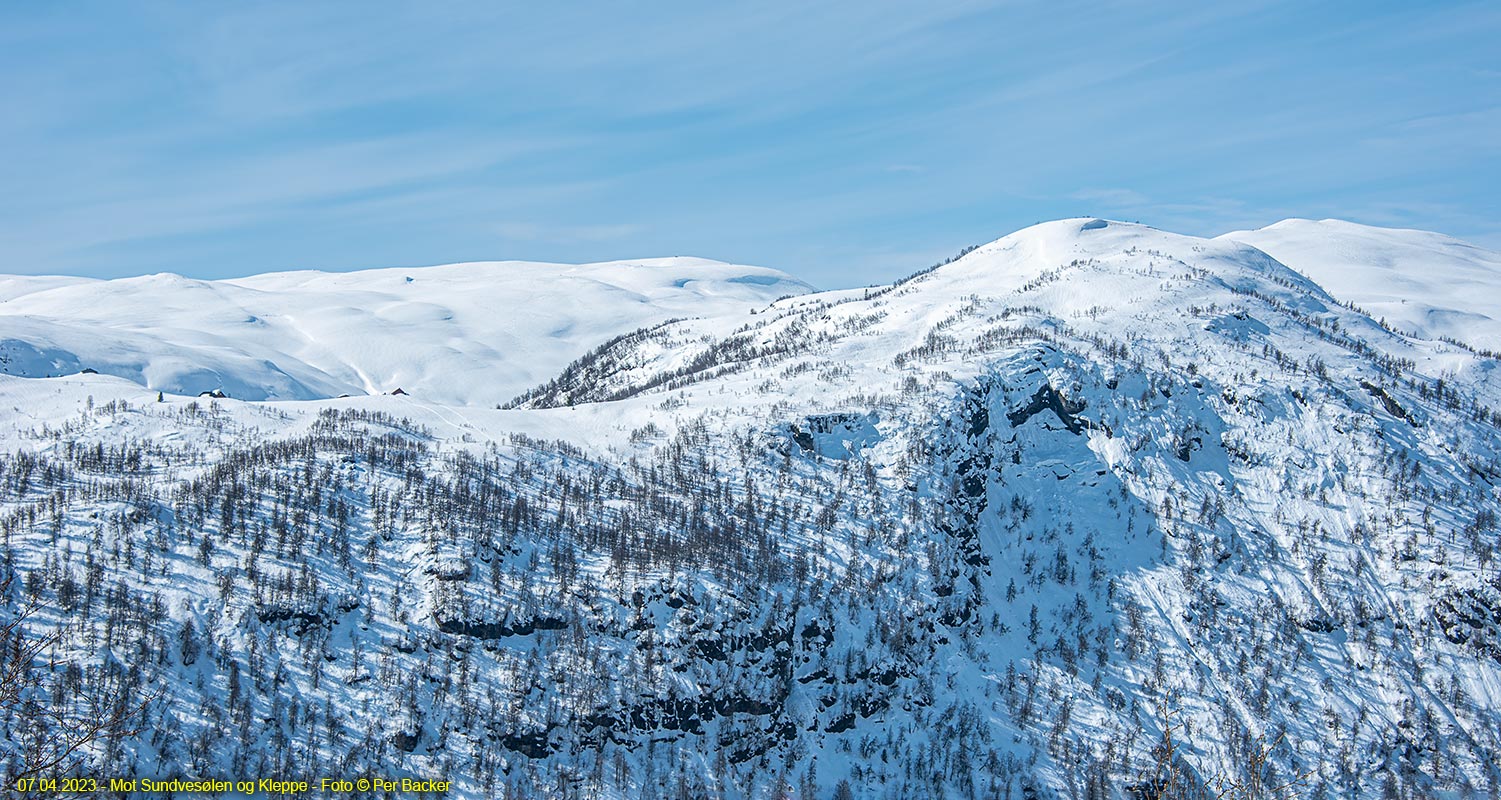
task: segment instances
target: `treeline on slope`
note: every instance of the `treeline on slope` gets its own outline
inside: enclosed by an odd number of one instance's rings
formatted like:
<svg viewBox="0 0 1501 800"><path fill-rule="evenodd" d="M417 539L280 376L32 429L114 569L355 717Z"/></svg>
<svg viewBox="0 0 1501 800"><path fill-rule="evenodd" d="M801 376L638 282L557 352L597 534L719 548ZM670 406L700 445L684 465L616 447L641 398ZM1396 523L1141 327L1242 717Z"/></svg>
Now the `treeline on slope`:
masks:
<svg viewBox="0 0 1501 800"><path fill-rule="evenodd" d="M403 762L445 775L478 776L483 792L519 797L553 781L706 789L704 773L682 758L685 752L712 752L719 775L765 776L807 747L805 727L837 734L885 708L933 704L934 692L915 679L931 658L930 592L891 555L914 549L913 528L868 470L849 463L811 472L746 437L729 453L692 423L645 462L610 466L589 462L569 446L521 438L489 452L437 454L422 431L380 414L329 411L304 437L240 447L172 486L152 481L170 460L193 461L194 455L132 441L101 448L60 442L53 455L0 456L6 574L20 578L6 609L39 602L47 611L27 621L35 634L60 631L59 659L27 691L32 702L67 708L105 696L127 705L148 699L128 729L88 753L93 769L120 774L349 774ZM932 752L967 752L985 741L978 726L965 721ZM14 716L0 722L11 742L55 734ZM993 784L1020 773L1020 764L990 750L988 773ZM792 693L811 685L823 698L811 718L789 705ZM3 765L11 776L25 770L24 748L8 747ZM870 598L906 612L876 619ZM868 740L873 752L900 753L897 741ZM841 632L840 618L862 620L858 636ZM870 527L840 523L853 505ZM776 469L747 471L742 464L770 459ZM670 760L648 757L654 747L676 748ZM888 769L914 774L908 759Z"/></svg>
<svg viewBox="0 0 1501 800"><path fill-rule="evenodd" d="M671 327L684 320L676 319L643 328L612 338L569 364L558 376L499 406L503 408L549 408L584 403L607 402L631 397L657 388L674 389L730 374L755 362L763 365L810 350L818 344L833 341L834 337L810 332L806 318L827 318L827 310L844 303L870 301L885 295L979 249L978 244L885 286L868 289L860 295L832 302L821 300L794 303L768 318L764 317L708 345L681 367L656 373L623 387L614 379L642 365L641 350L649 344L666 345L671 339ZM795 320L768 345L756 345L748 334L790 316ZM782 300L800 300L793 296Z"/></svg>

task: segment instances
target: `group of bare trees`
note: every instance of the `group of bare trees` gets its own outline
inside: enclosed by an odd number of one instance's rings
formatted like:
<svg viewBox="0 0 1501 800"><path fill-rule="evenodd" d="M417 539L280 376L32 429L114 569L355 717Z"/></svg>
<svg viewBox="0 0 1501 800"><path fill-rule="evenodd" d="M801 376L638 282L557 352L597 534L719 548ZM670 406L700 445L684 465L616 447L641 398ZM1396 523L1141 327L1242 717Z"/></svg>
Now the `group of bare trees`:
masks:
<svg viewBox="0 0 1501 800"><path fill-rule="evenodd" d="M35 600L17 601L12 593L16 574L9 572L0 580L0 605L5 615L0 625L0 722L6 729L0 748L0 767L5 787L13 787L24 778L68 774L96 747L117 746L120 739L136 732L132 725L144 704L129 705L119 696L93 694L71 703L56 702L45 690L42 676L69 666L59 651L64 640L63 631L54 629L39 634L31 631L26 623L40 611L40 603Z"/></svg>

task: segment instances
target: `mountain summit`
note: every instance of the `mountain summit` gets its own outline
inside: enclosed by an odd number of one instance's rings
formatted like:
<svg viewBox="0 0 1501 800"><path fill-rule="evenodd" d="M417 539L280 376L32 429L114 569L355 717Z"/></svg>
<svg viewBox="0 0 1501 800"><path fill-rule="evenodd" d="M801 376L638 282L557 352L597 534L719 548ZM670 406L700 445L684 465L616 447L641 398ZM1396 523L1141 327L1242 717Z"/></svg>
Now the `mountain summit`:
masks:
<svg viewBox="0 0 1501 800"><path fill-rule="evenodd" d="M475 266L201 282L166 277L9 290L6 352L72 352L78 363L139 364L138 375L0 376L0 531L6 543L4 608L72 666L41 670L30 691L40 704L7 709L10 737L42 738L99 707L133 709L127 736L85 750L93 774L399 775L453 780L452 797L997 798L1208 796L1235 785L1293 785L1310 797L1464 797L1501 791L1501 360L1478 346L1402 328L1236 235L1209 240L1090 217L1031 226L889 285L818 293L779 273L700 262L513 268ZM211 355L227 370L271 364L319 400L291 403L157 395L154 374L188 374ZM1450 242L1397 231L1390 269L1414 271L1416 249ZM1376 244L1384 234L1335 225L1331 237ZM1278 239L1319 236L1325 224L1278 227ZM275 346L252 355L253 331L273 331ZM372 394L321 400L345 384ZM1410 298L1439 309L1455 297Z"/></svg>

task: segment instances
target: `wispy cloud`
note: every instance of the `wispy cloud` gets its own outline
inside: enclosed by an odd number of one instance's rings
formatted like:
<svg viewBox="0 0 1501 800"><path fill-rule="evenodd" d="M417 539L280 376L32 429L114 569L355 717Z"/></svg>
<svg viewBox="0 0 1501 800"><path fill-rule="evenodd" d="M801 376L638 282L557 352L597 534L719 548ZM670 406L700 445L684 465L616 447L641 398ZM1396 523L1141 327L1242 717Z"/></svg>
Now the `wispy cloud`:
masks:
<svg viewBox="0 0 1501 800"><path fill-rule="evenodd" d="M641 225L627 223L596 225L561 225L535 222L507 221L495 225L496 231L506 239L514 240L562 243L593 243L620 240L640 232L644 229Z"/></svg>
<svg viewBox="0 0 1501 800"><path fill-rule="evenodd" d="M1068 195L1073 199L1096 203L1108 208L1142 208L1150 205L1150 199L1141 193L1130 189L1120 188L1089 188L1076 191Z"/></svg>
<svg viewBox="0 0 1501 800"><path fill-rule="evenodd" d="M1405 224L1483 237L1501 215L1501 92L1492 55L1501 13L1474 3L1374 7L1359 15L1280 0L1228 5L935 2L707 4L675 0L648 7L603 3L513 6L466 0L435 7L381 0L358 7L276 1L231 7L169 0L133 5L98 2L83 6L9 5L0 16L0 127L0 271L244 273L298 262L337 267L452 258L605 259L622 253L690 253L790 267L828 285L869 282L910 253L944 253L1044 218L1101 212L1195 233L1267 223L1284 216L1393 216Z"/></svg>

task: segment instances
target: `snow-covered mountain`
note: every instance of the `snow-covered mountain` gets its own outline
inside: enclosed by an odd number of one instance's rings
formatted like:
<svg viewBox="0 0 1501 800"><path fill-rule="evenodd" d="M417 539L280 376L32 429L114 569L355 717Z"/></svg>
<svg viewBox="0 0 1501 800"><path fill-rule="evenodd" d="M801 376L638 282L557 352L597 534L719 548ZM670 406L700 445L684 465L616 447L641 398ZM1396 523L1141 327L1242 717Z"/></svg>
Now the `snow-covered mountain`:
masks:
<svg viewBox="0 0 1501 800"><path fill-rule="evenodd" d="M99 775L384 775L453 779L456 797L1187 797L1225 780L1297 781L1306 797L1466 797L1501 791L1501 584L1496 557L1501 497L1501 360L1464 344L1410 336L1336 300L1314 280L1234 236L1205 240L1102 219L1070 219L1027 228L887 287L814 293L604 330L503 407L443 405L443 374L429 373L421 394L271 403L167 397L112 375L0 379L0 518L12 616L34 601L29 628L59 632L64 661L27 690L80 718L101 698L132 713L133 736L87 749ZM1 721L12 772L39 732L16 711ZM70 319L61 301L33 319Z"/></svg>
<svg viewBox="0 0 1501 800"><path fill-rule="evenodd" d="M179 395L219 390L240 399L313 399L404 390L438 403L494 405L539 382L598 343L638 327L675 318L744 310L812 288L778 271L692 258L672 258L579 265L495 262L343 273L296 272L208 282L167 274L112 280L9 277L0 282L0 372L28 377L72 374L87 368Z"/></svg>
<svg viewBox="0 0 1501 800"><path fill-rule="evenodd" d="M1352 303L1395 328L1427 338L1449 337L1489 351L1501 350L1501 254L1444 235L1424 231L1373 227L1337 220L1289 219L1257 230L1231 232L1219 237L1253 245L1320 284L1341 301Z"/></svg>

